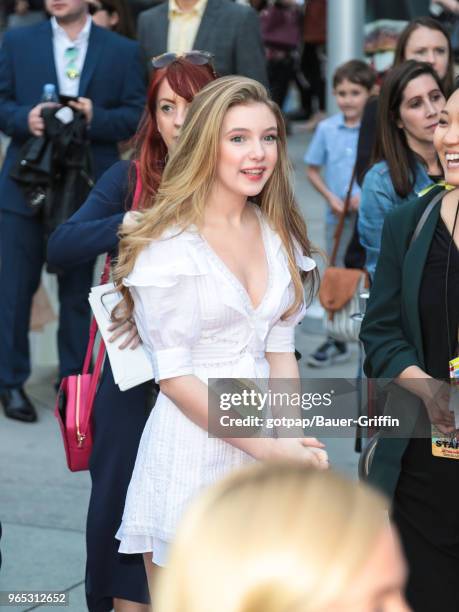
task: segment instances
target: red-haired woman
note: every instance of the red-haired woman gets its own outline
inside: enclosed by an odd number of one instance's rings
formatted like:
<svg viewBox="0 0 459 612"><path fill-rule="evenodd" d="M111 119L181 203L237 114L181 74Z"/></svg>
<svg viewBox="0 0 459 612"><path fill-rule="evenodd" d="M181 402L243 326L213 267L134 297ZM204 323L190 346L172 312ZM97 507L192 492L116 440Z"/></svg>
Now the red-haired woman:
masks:
<svg viewBox="0 0 459 612"><path fill-rule="evenodd" d="M116 612L147 612L148 588L142 555L122 555L117 552L119 544L114 537L121 521L126 495L143 429L153 404L152 384L147 383L123 392L115 385L110 365L107 359L94 407L94 444L90 467L92 487L87 524L87 556L86 589L88 609L92 612L104 612L114 607ZM147 107L137 138L136 158L142 185L139 209L152 206L165 163L168 149L174 146L189 105L196 93L216 77L207 53L191 52L182 57L166 54L152 61L156 68L149 88ZM137 173L134 162L120 161L110 168L100 179L79 211L55 231L48 243L48 260L63 270L93 259L104 252L116 253L118 245L118 229L126 212L131 208ZM129 321L114 330L114 340L122 336L122 346L133 346L137 341L136 328Z"/></svg>

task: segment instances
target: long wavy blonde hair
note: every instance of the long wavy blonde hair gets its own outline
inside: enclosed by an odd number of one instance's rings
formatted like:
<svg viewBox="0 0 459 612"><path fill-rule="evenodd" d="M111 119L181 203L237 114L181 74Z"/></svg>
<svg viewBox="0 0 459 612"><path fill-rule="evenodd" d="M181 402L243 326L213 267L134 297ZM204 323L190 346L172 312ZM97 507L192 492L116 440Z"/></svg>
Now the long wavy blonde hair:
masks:
<svg viewBox="0 0 459 612"><path fill-rule="evenodd" d="M305 223L297 207L293 194L290 165L288 159L285 127L281 113L277 105L269 99L266 89L257 81L247 78L234 76L221 78L205 86L195 97L190 106L178 143L167 164L153 205L143 213L139 224L121 228L118 260L114 273L115 285L123 296L122 308L123 316L130 316L133 309L133 302L128 290L122 286L122 279L130 273L140 252L153 240L159 238L168 228L175 227L182 231L191 225L200 227L209 194L216 177L222 126L226 114L233 106L260 103L267 105L275 116L278 130L278 161L272 174L260 194L251 199L261 208L273 229L280 235L288 257L288 263L295 290L294 301L282 317L287 318L298 309L304 298L303 282L307 276L310 280L310 295L314 293L317 275L316 270L301 275L296 264L294 250L294 239L298 243L304 255L310 256L313 250L308 238Z"/></svg>
<svg viewBox="0 0 459 612"><path fill-rule="evenodd" d="M233 474L204 492L193 504L185 515L171 548L167 565L161 573L154 594L155 612L313 612L331 609L344 595L367 562L387 523L384 500L376 491L331 472L323 472L290 463L274 464L265 463L255 465Z"/></svg>

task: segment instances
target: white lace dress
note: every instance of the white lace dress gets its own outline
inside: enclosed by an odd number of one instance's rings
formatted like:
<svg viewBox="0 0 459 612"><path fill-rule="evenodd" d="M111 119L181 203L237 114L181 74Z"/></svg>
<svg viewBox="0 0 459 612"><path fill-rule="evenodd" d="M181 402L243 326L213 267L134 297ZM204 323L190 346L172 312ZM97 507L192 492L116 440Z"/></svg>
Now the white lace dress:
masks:
<svg viewBox="0 0 459 612"><path fill-rule="evenodd" d="M134 315L140 336L153 362L156 380L192 374L207 384L209 378L269 378L269 366L264 352L294 352L294 328L304 314L304 309L288 321L281 321L280 317L292 302L293 290L286 255L279 236L271 229L258 208L254 206L260 221L269 273L266 293L258 307L254 308L245 289L201 236L191 229L181 233L170 231L160 240L154 241L142 251L131 274L123 281L130 289L135 305ZM173 538L177 524L187 505L200 489L222 478L228 471L253 460L249 455L221 440L209 438L207 432L192 422L161 392L143 432L127 496L122 522L116 537L121 541L119 551L123 553L153 552L153 562L164 566L168 544ZM298 266L307 271L315 267L314 261L297 253Z"/></svg>

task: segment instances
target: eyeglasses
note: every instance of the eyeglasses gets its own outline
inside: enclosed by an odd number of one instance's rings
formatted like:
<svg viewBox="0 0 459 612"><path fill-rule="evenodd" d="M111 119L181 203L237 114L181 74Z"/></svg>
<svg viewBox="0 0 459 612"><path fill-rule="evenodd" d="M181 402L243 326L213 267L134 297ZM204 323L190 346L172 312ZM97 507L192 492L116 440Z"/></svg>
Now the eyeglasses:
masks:
<svg viewBox="0 0 459 612"><path fill-rule="evenodd" d="M152 58L151 61L152 66L156 69L164 68L168 66L178 59L184 59L195 65L208 65L210 66L215 77L217 76L213 63L214 54L205 51L194 50L180 54L170 52L159 55Z"/></svg>
<svg viewBox="0 0 459 612"><path fill-rule="evenodd" d="M80 50L76 47L69 47L65 49L64 56L66 62L65 71L66 76L70 79L73 80L80 76L79 70L77 68L76 61Z"/></svg>

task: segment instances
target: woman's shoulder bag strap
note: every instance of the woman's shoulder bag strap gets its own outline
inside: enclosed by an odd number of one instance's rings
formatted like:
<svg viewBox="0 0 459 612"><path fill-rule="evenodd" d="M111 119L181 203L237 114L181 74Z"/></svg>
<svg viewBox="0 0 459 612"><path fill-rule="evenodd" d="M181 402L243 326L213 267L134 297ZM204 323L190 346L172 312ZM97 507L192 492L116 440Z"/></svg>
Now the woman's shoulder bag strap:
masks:
<svg viewBox="0 0 459 612"><path fill-rule="evenodd" d="M423 213L419 220L411 238L409 248L415 242L423 228L429 216L434 208L437 204L442 199L446 192L444 189L435 196L426 208Z"/></svg>

